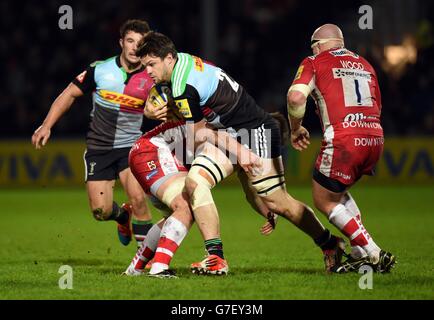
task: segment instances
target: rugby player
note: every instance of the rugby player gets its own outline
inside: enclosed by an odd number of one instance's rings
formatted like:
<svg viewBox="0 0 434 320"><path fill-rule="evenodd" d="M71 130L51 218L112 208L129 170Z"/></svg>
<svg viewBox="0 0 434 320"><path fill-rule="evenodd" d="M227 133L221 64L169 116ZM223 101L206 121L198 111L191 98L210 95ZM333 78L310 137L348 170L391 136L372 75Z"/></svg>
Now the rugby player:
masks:
<svg viewBox="0 0 434 320"><path fill-rule="evenodd" d="M104 61L98 61L93 63L73 80L52 104L48 114L42 124L34 133L32 137L32 142L37 150L46 145L51 133L51 129L63 114L69 109L76 99L86 93L93 92L93 108L90 115L91 119L86 138L87 149L84 154L85 168L85 178L90 207L95 219L99 221L117 220L117 230L119 239L123 245L128 245L131 240L133 234L139 245L144 239L151 226L151 214L147 206L144 192L128 167L128 156L131 146L142 134L141 129L143 118L143 107L153 83L135 53L138 43L149 30L148 22L141 20L128 20L121 26L119 43L122 50L120 54ZM118 177L128 198L129 203L119 206L113 199L113 188Z"/></svg>
<svg viewBox="0 0 434 320"><path fill-rule="evenodd" d="M364 58L344 47L344 37L338 26L331 24L326 24L315 30L311 38L311 46L314 55L306 58L302 61L295 78L288 91L287 99L291 130L291 145L300 152L309 146L309 131L301 125L305 111L307 97L311 95L315 100L324 133L320 152L317 158L313 174L313 199L316 207L328 217L329 221L341 231L350 240L352 251L347 261L331 270L338 273L358 270L363 264L372 264L377 272L388 272L395 263L395 257L391 253L381 250L362 224L360 210L348 190L364 175L371 175L383 151L383 130L380 123L381 107L381 95L377 77L374 69Z"/></svg>
<svg viewBox="0 0 434 320"><path fill-rule="evenodd" d="M234 171L234 165L229 158L223 159L216 157L216 152L206 146L200 145L204 138L198 132L205 132L209 128L213 129L218 146L237 155L238 163L242 169L238 173L249 201L255 208L276 213L286 218L311 237L323 251L327 272L340 263L344 247L343 240L332 235L329 230L325 229L309 207L289 195L286 190L280 151L280 134L276 123L269 114L259 107L250 95L234 80L221 69L187 53L178 53L172 41L162 33L150 32L144 38L136 53L140 57L147 71L155 83L168 83L178 110L185 119L193 122L194 140L195 148L199 151L195 156L185 182L186 188L195 219L203 237L208 255L203 261L192 264L192 272L224 274L228 272L228 264L224 258L222 242L220 236L219 217L210 191L214 186ZM234 139L238 139L255 154L256 158L245 152ZM159 119L164 119L168 107L159 109ZM227 134L222 136L219 129L227 129ZM208 133L204 135L209 139Z"/></svg>
<svg viewBox="0 0 434 320"><path fill-rule="evenodd" d="M146 264L152 259L152 266L148 276L163 278L172 278L176 276L173 270L169 269L170 262L176 251L185 237L193 222L193 217L189 206L187 194L184 190L185 180L188 171L186 167L176 156L182 156L182 152L175 152L184 149L184 140L186 136L186 126L184 121L168 121L148 132L138 139L131 149L129 159L130 169L150 198L154 205L162 211L164 218L157 223L150 229L147 237L124 273L126 275L132 276L143 275ZM274 217L269 217L269 219L261 229L261 234L268 235L273 231L275 224ZM149 98L161 100L161 96L154 87L151 91Z"/></svg>

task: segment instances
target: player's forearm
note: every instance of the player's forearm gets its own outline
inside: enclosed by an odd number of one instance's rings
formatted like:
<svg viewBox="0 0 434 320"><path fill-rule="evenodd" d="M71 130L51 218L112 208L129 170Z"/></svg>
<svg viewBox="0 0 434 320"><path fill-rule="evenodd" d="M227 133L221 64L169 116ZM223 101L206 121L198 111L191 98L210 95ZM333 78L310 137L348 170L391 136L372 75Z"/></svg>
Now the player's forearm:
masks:
<svg viewBox="0 0 434 320"><path fill-rule="evenodd" d="M291 130L294 131L300 128L305 112L307 100L307 96L309 93L308 89L309 87L301 85L296 86L291 86L288 91L287 98L287 107L289 119L290 127Z"/></svg>
<svg viewBox="0 0 434 320"><path fill-rule="evenodd" d="M65 91L60 94L52 104L48 113L44 121L43 120L43 125L48 128L51 129L54 125L60 118L71 106L75 100L75 97L70 94L66 89Z"/></svg>
<svg viewBox="0 0 434 320"><path fill-rule="evenodd" d="M290 129L291 131L295 131L299 129L301 127L303 118L297 118L290 116L289 117Z"/></svg>

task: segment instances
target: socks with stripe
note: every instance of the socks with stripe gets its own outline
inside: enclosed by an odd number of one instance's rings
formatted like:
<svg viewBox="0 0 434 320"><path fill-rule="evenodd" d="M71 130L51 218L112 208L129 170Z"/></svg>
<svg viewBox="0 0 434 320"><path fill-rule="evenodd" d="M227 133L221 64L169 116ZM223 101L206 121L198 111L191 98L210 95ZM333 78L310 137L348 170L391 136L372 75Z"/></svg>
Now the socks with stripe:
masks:
<svg viewBox="0 0 434 320"><path fill-rule="evenodd" d="M132 221L132 232L137 242L138 247L140 247L142 243L145 239L149 231L152 227L153 225L151 220L141 221L134 219Z"/></svg>
<svg viewBox="0 0 434 320"><path fill-rule="evenodd" d="M380 249L366 231L362 224L355 218L349 212L343 204L338 204L332 211L329 217L329 221L339 229L346 236L350 239L352 246L360 246L370 257L372 262L375 263L378 261Z"/></svg>
<svg viewBox="0 0 434 320"><path fill-rule="evenodd" d="M120 224L126 224L128 221L128 213L124 208L120 207L119 207L117 203L113 201L112 209L112 213L111 214L107 220L114 220L118 222Z"/></svg>
<svg viewBox="0 0 434 320"><path fill-rule="evenodd" d="M142 243L131 263L136 270L143 270L148 262L154 257L155 251L157 247L159 239L160 239L161 229L158 224L154 224L150 229L147 234L146 239Z"/></svg>
<svg viewBox="0 0 434 320"><path fill-rule="evenodd" d="M204 241L206 250L207 251L209 255L216 255L223 259L224 259L223 248L222 240L219 238L216 238L207 240Z"/></svg>
<svg viewBox="0 0 434 320"><path fill-rule="evenodd" d="M158 245L155 254L153 263L149 274L156 274L168 269L172 258L181 243L187 234L188 230L186 226L181 222L172 216L166 220L166 221L161 231L161 236L158 242Z"/></svg>
<svg viewBox="0 0 434 320"><path fill-rule="evenodd" d="M367 232L362 223L361 217L361 213L357 205L351 195L347 192L344 197L342 202L341 202L345 207L350 215L357 220L363 229L363 232L366 236ZM350 254L353 258L358 259L367 256L367 253L359 246L352 241L351 243L350 241L351 247L351 254Z"/></svg>

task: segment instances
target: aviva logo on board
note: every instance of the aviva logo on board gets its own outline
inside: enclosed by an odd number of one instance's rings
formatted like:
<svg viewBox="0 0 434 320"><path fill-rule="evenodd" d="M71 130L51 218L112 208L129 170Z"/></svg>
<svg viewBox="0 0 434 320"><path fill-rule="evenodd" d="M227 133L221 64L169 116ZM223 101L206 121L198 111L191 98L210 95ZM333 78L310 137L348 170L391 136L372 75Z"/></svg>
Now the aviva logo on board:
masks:
<svg viewBox="0 0 434 320"><path fill-rule="evenodd" d="M86 146L83 141L59 140L52 140L41 150L35 150L27 139L23 140L0 141L0 187L6 188L11 187L33 187L83 186L84 180L84 168L83 155ZM402 184L413 183L434 183L434 138L386 138L384 152L382 157L377 167L377 175L363 180L368 183ZM310 184L313 166L320 146L320 139L313 139L310 147L304 152L290 152L289 159L286 165L287 183L292 184L305 183ZM229 178L227 182L239 185L239 181L235 178Z"/></svg>
<svg viewBox="0 0 434 320"><path fill-rule="evenodd" d="M85 143L67 140L65 141L50 141L42 150L35 150L28 140L22 141L15 141L0 141L0 187L45 186L43 187L76 186L83 185L84 181L84 168L83 155L85 148Z"/></svg>

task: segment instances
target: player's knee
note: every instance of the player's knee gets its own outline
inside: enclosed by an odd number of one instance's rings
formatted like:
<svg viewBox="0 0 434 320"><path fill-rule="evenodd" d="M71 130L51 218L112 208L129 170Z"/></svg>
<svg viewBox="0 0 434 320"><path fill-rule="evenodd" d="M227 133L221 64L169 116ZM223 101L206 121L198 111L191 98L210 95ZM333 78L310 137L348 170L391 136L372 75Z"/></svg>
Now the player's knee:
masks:
<svg viewBox="0 0 434 320"><path fill-rule="evenodd" d="M172 202L173 214L171 215L180 221L188 228L193 224L193 216L190 209L189 203L181 196L175 198Z"/></svg>
<svg viewBox="0 0 434 320"><path fill-rule="evenodd" d="M171 206L174 212L178 210L181 211L188 211L189 209L189 205L187 201L181 196L177 197L172 201L172 202Z"/></svg>
<svg viewBox="0 0 434 320"><path fill-rule="evenodd" d="M129 196L129 201L131 205L135 208L142 207L145 205L146 205L146 201L145 196L143 192L139 192Z"/></svg>
<svg viewBox="0 0 434 320"><path fill-rule="evenodd" d="M200 207L214 203L213 198L211 192L213 185L205 178L199 175L200 174L190 176L191 171L186 179L185 184L189 197L192 208L194 210L199 207Z"/></svg>
<svg viewBox="0 0 434 320"><path fill-rule="evenodd" d="M187 192L190 198L192 196L197 186L197 182L192 178L188 176L187 176L185 180L185 189Z"/></svg>
<svg viewBox="0 0 434 320"><path fill-rule="evenodd" d="M112 211L104 210L105 209L101 207L97 207L97 208L92 209L92 213L95 220L100 221L108 221L112 213Z"/></svg>

